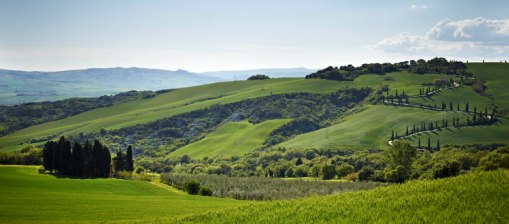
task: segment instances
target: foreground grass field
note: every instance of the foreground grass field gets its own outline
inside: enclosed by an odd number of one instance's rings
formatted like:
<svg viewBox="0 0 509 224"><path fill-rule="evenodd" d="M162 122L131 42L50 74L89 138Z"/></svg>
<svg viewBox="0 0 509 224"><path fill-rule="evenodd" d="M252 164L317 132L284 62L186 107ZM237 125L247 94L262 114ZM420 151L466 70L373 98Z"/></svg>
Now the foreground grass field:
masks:
<svg viewBox="0 0 509 224"><path fill-rule="evenodd" d="M200 159L207 156L216 156L220 155L231 156L235 155L239 156L252 151L262 146L263 143L270 133L273 130L291 121L291 119L280 119L276 120L270 120L254 125L247 121L235 122L229 122L218 128L203 139L199 141L185 146L172 153L168 156L180 156L187 155L194 159Z"/></svg>
<svg viewBox="0 0 509 224"><path fill-rule="evenodd" d="M342 148L346 147L351 148L388 148L387 142L391 135L392 130L399 133L400 135L404 134L407 126L411 129L414 124L418 125L423 121L437 121L441 124L443 118L448 118L450 123L454 118L466 119L466 115L462 112L440 111L422 110L424 109L378 105L367 105L365 110L347 117L335 125L322 129L297 136L290 140L279 145L290 148ZM447 143L448 139L440 139L443 144ZM438 133L447 132L450 130L443 130ZM424 139L420 139L422 140L424 145Z"/></svg>
<svg viewBox="0 0 509 224"><path fill-rule="evenodd" d="M192 196L161 186L149 182L112 179L80 179L58 178L51 175L38 173L35 166L0 166L0 223L64 223L137 220L165 217L173 217L205 212L245 204L250 202L199 196Z"/></svg>
<svg viewBox="0 0 509 224"><path fill-rule="evenodd" d="M509 218L509 178L509 170L473 173L447 179L417 181L399 185L394 185L373 190L296 200L281 201L264 204L247 206L177 219L163 220L153 220L153 222L184 223L506 223Z"/></svg>

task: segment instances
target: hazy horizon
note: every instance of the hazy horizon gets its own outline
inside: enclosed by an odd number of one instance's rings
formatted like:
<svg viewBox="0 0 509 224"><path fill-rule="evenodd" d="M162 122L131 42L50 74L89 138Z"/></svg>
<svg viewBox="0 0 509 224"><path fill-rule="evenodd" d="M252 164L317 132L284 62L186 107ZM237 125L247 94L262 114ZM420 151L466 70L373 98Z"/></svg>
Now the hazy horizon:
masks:
<svg viewBox="0 0 509 224"><path fill-rule="evenodd" d="M324 67L375 62L394 62L422 58L445 57L451 60L488 61L508 60L509 56L509 4L504 1L411 1L395 0L382 2L376 1L262 1L152 1L148 2L128 1L93 1L28 0L12 1L0 0L0 68L27 71L57 71L93 68L132 67L172 70L181 69L197 73L275 68L294 68L299 67L315 69Z"/></svg>

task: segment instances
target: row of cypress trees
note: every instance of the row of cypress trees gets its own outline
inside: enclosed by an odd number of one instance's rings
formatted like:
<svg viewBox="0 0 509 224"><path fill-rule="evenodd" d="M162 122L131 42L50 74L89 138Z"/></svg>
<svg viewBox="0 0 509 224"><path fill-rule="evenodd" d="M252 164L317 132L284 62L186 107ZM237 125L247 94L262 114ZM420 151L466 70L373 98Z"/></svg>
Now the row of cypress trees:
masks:
<svg viewBox="0 0 509 224"><path fill-rule="evenodd" d="M71 142L67 140L62 136L58 142L48 141L45 145L43 151L43 164L45 169L51 172L58 172L59 174L80 177L110 177L112 172L111 154L108 148L104 146L96 139L93 144L87 140L83 145L75 141L71 149ZM115 168L120 167L115 171L132 171L133 167L132 150L130 145L128 151L125 155L120 151L121 159L115 158Z"/></svg>

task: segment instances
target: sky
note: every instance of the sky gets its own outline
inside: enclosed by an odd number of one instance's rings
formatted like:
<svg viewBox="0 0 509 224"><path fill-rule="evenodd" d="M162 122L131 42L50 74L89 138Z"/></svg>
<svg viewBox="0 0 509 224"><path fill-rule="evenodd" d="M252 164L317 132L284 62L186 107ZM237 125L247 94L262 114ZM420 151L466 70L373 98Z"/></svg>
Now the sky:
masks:
<svg viewBox="0 0 509 224"><path fill-rule="evenodd" d="M177 1L149 0L145 1L129 0L0 0L0 68L5 69L51 71L104 67L133 67L156 68L172 70L183 69L195 72L268 68L285 68L296 67L321 68L331 65L361 64L371 62L394 62L421 58L428 59L438 56L456 60L487 61L509 60L509 1L435 0L404 1L400 0L376 1L304 0L187 0Z"/></svg>

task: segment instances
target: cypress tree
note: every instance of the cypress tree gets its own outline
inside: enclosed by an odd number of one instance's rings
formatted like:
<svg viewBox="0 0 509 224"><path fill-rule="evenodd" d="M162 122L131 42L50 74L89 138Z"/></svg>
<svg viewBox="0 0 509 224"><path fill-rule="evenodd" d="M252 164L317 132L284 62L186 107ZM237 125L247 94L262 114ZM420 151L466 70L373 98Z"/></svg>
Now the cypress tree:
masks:
<svg viewBox="0 0 509 224"><path fill-rule="evenodd" d="M103 161L104 163L103 154L103 148L101 143L97 140L95 140L94 142L92 156L93 163L92 161L93 167L92 172L93 170L93 176L102 176L103 170Z"/></svg>
<svg viewBox="0 0 509 224"><path fill-rule="evenodd" d="M421 141L419 136L418 143L418 148L421 148Z"/></svg>
<svg viewBox="0 0 509 224"><path fill-rule="evenodd" d="M117 156L113 159L114 161L114 167L116 172L123 171L125 170L125 165L124 167L125 161L125 160L123 152L121 150L117 150L116 155Z"/></svg>
<svg viewBox="0 0 509 224"><path fill-rule="evenodd" d="M460 111L460 105L458 101L457 106L457 111Z"/></svg>
<svg viewBox="0 0 509 224"><path fill-rule="evenodd" d="M440 142L438 138L437 143L437 145L436 150L439 151L440 149Z"/></svg>
<svg viewBox="0 0 509 224"><path fill-rule="evenodd" d="M431 148L430 141L430 137L428 137L428 145L427 149L430 150Z"/></svg>
<svg viewBox="0 0 509 224"><path fill-rule="evenodd" d="M133 161L133 156L132 149L131 145L129 145L126 152L126 170L132 172L134 170Z"/></svg>
<svg viewBox="0 0 509 224"><path fill-rule="evenodd" d="M55 154L56 146L55 142L51 141L46 142L43 149L43 164L45 169L51 172L52 171L55 169L54 164Z"/></svg>
<svg viewBox="0 0 509 224"><path fill-rule="evenodd" d="M83 168L84 158L82 147L78 142L75 142L73 147L72 154L72 175L77 176L83 176Z"/></svg>
<svg viewBox="0 0 509 224"><path fill-rule="evenodd" d="M404 135L408 136L409 134L409 130L407 125L406 130L406 134Z"/></svg>
<svg viewBox="0 0 509 224"><path fill-rule="evenodd" d="M84 160L83 167L83 176L93 176L93 167L94 169L93 160L93 154L92 156L93 147L91 143L87 140L84 145L83 148L83 162Z"/></svg>
<svg viewBox="0 0 509 224"><path fill-rule="evenodd" d="M70 175L72 174L71 170L72 160L71 148L71 144L70 142L66 140L63 144L62 147L62 162L61 173L65 175Z"/></svg>
<svg viewBox="0 0 509 224"><path fill-rule="evenodd" d="M451 100L449 107L449 108L451 111L455 108L453 108L453 104Z"/></svg>
<svg viewBox="0 0 509 224"><path fill-rule="evenodd" d="M390 138L391 141L394 140L394 130L392 130L391 139Z"/></svg>
<svg viewBox="0 0 509 224"><path fill-rule="evenodd" d="M467 102L465 107L465 111L468 112L469 112L469 103Z"/></svg>
<svg viewBox="0 0 509 224"><path fill-rule="evenodd" d="M54 163L55 165L54 169L59 172L62 172L63 162L63 150L65 142L66 141L64 136L62 136L56 145L55 155L55 159Z"/></svg>
<svg viewBox="0 0 509 224"><path fill-rule="evenodd" d="M473 111L474 114L477 113L476 110L476 106L474 106L474 113Z"/></svg>
<svg viewBox="0 0 509 224"><path fill-rule="evenodd" d="M102 149L102 171L101 176L104 177L110 177L111 169L111 155L109 150L105 145Z"/></svg>

